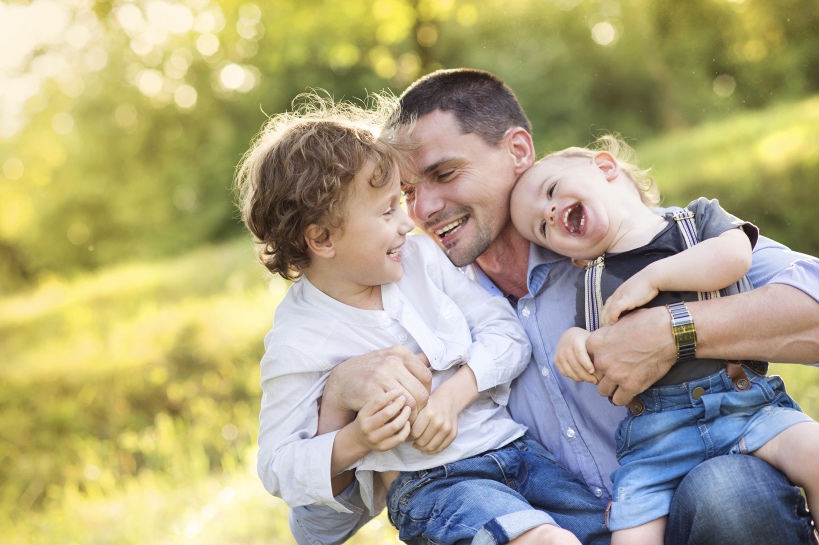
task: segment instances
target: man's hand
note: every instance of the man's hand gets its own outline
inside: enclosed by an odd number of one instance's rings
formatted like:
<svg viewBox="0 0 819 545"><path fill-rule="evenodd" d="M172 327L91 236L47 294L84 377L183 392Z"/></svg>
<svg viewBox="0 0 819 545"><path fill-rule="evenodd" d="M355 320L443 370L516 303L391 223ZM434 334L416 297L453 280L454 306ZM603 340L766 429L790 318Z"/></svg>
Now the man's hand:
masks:
<svg viewBox="0 0 819 545"><path fill-rule="evenodd" d="M614 405L625 405L638 394L644 391L667 373L676 361L676 347L673 339L669 313L663 306L649 309L640 309L622 317L617 323L603 327L592 333L587 340L586 347L589 355L592 359L599 380L598 390L601 395L609 397Z"/></svg>
<svg viewBox="0 0 819 545"><path fill-rule="evenodd" d="M335 367L331 373L325 386L322 402L322 411L327 405L341 411L358 412L369 401L382 394L396 389L400 390L411 410L410 421L414 421L418 411L425 406L428 399L431 385L431 374L428 360L423 354L417 355L400 345L371 352L348 360Z"/></svg>

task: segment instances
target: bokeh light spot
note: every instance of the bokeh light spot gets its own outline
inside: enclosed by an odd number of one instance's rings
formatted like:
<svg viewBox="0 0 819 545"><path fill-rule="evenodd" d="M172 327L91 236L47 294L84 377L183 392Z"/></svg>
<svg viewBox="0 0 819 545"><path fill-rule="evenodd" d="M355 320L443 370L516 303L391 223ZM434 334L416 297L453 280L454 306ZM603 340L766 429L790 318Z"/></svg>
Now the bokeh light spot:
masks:
<svg viewBox="0 0 819 545"><path fill-rule="evenodd" d="M613 25L608 22L601 22L594 25L591 30L592 38L597 44L605 46L610 44L616 39L616 31Z"/></svg>
<svg viewBox="0 0 819 545"><path fill-rule="evenodd" d="M23 175L25 170L23 162L19 159L14 157L6 160L3 164L2 169L4 176L10 180L19 180Z"/></svg>

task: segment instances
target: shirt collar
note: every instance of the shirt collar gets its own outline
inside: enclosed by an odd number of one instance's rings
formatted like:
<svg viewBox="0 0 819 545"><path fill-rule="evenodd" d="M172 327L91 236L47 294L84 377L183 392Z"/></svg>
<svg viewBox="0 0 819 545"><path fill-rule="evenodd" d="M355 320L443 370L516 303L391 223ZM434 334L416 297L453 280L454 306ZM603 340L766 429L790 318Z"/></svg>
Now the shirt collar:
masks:
<svg viewBox="0 0 819 545"><path fill-rule="evenodd" d="M527 287L531 296L536 296L543 288L552 265L558 262L569 259L552 251L535 244L530 244L527 278Z"/></svg>
<svg viewBox="0 0 819 545"><path fill-rule="evenodd" d="M552 264L561 261L569 259L535 244L530 244L529 252L527 276L527 285L530 295L534 296L543 288ZM494 295L506 297L508 295L502 292L477 264L474 263L461 269L468 277L474 280L485 289Z"/></svg>
<svg viewBox="0 0 819 545"><path fill-rule="evenodd" d="M381 285L382 299L385 310L367 310L356 308L341 302L327 295L311 283L306 276L302 276L297 282L302 283L303 289L302 293L305 301L312 306L320 311L343 323L365 326L380 326L391 322L391 315L397 312L390 312L400 305L400 298L397 286L393 283Z"/></svg>

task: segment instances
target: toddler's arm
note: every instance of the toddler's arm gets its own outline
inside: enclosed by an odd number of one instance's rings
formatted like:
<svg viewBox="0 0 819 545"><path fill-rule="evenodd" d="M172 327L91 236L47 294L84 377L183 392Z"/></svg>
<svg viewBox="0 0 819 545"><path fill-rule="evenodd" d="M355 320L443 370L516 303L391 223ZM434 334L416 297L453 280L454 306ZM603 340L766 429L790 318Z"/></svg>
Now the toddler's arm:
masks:
<svg viewBox="0 0 819 545"><path fill-rule="evenodd" d="M441 384L433 391L425 408L420 411L412 426L412 437L418 437L412 445L425 454L436 454L450 445L457 435L458 429L458 417L463 410L476 400L479 394L475 374L468 365L462 365L455 374Z"/></svg>
<svg viewBox="0 0 819 545"><path fill-rule="evenodd" d="M624 282L607 300L601 313L601 325L616 322L622 313L643 306L654 298L661 291L681 291L706 292L719 290L739 281L750 270L752 249L751 242L742 229L730 229L716 237L705 240L677 254L652 263Z"/></svg>

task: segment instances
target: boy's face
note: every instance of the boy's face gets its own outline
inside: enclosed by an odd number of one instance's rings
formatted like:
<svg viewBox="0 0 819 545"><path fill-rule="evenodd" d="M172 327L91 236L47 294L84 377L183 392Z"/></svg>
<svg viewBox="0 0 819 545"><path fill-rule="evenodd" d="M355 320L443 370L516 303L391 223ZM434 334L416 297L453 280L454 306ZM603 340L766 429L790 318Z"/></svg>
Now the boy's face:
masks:
<svg viewBox="0 0 819 545"><path fill-rule="evenodd" d="M370 182L373 165L369 164L355 177L346 206L347 210L341 228L331 233L335 251L333 267L335 277L343 284L342 289L355 290L397 281L403 276L400 248L404 244L406 234L414 228L414 224L400 206L401 193L399 176L397 172L389 184L378 188L371 187Z"/></svg>
<svg viewBox="0 0 819 545"><path fill-rule="evenodd" d="M514 225L523 236L532 242L565 256L580 260L592 260L606 252L614 241L621 216L616 186L611 183L620 171L616 161L608 154L598 154L595 158L571 157L549 157L536 163L520 177L513 191L511 201L511 214Z"/></svg>

